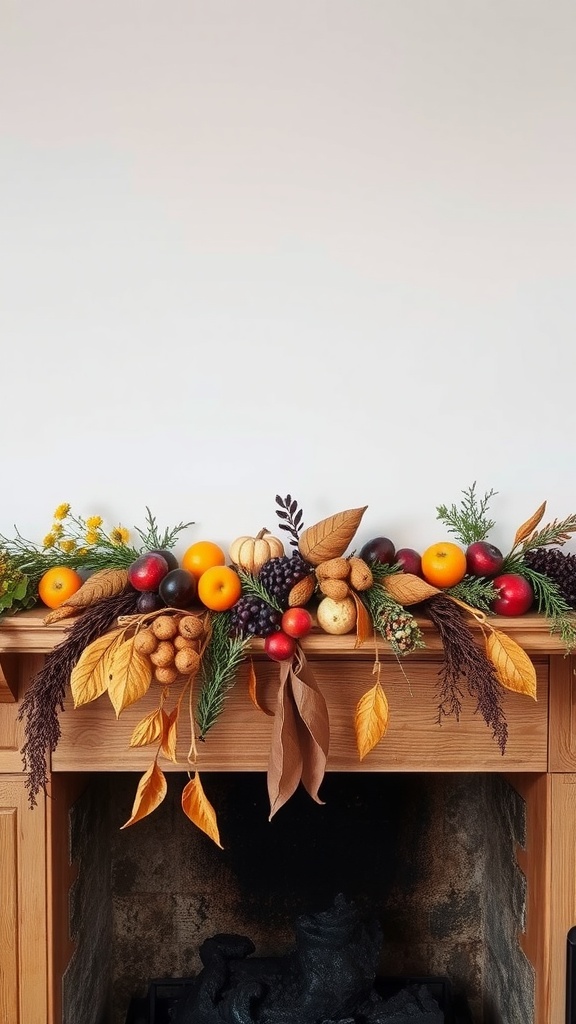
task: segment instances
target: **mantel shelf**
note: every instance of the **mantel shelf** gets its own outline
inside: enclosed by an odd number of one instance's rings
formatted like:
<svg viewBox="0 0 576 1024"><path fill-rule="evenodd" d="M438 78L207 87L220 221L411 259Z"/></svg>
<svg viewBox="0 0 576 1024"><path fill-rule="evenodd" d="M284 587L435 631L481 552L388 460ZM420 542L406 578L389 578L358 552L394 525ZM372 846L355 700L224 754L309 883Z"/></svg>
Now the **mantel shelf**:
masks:
<svg viewBox="0 0 576 1024"><path fill-rule="evenodd" d="M36 608L30 611L0 618L0 653L47 653L66 638L67 632L77 619L71 619L49 625L44 624L47 609ZM531 655L565 654L565 650L560 637L551 633L549 623L542 615L525 615L520 617L503 617L493 616L488 619L491 626L504 632ZM374 654L374 641L371 639L355 649L355 635L332 636L316 628L310 635L301 641L302 649L309 658L324 658L342 655L369 659ZM442 643L433 625L429 620L418 618L424 638L426 648L418 653L418 658L426 656L426 652L442 653ZM255 639L251 647L255 655L263 654L263 640ZM379 654L391 654L391 649L384 640L377 640ZM480 628L471 615L466 620L471 629L480 636Z"/></svg>

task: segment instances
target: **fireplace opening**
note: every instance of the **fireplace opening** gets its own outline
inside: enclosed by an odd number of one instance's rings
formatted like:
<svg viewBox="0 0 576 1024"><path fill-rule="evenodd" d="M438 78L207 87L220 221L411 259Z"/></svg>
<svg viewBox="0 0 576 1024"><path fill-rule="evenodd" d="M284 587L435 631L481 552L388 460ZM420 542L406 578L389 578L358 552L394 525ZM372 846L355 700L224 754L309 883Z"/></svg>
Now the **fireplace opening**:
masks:
<svg viewBox="0 0 576 1024"><path fill-rule="evenodd" d="M447 1007L446 1024L469 1024L532 1024L534 1017L534 973L517 940L523 929L526 897L525 880L515 860L517 846L525 846L525 807L518 793L498 774L432 774L328 773L320 793L326 804L319 806L300 790L269 822L265 775L249 773L205 773L203 787L217 812L223 851L190 823L180 808L180 795L187 776L170 773L166 800L153 814L124 831L120 827L130 816L137 780L132 773L94 774L70 814L70 855L78 874L69 894L70 932L75 950L62 976L63 1024L132 1024L130 1013L140 1012L142 1024L172 1023L183 988L202 972L201 945L216 934L248 936L258 957L282 957L293 948L295 918L324 911L342 893L365 915L377 917L381 936L377 973L379 986L429 983ZM142 1017L151 1000L159 1020Z"/></svg>

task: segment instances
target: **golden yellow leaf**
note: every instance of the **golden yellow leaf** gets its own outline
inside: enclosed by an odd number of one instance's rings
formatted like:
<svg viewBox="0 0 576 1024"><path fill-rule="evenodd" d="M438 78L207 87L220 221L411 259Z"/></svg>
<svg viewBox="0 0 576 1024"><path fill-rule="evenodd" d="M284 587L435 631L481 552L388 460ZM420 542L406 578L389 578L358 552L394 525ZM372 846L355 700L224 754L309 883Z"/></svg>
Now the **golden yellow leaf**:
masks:
<svg viewBox="0 0 576 1024"><path fill-rule="evenodd" d="M425 600L442 592L418 576L403 572L397 572L384 577L381 584L394 600L405 607Z"/></svg>
<svg viewBox="0 0 576 1024"><path fill-rule="evenodd" d="M130 818L121 828L126 828L154 811L163 801L167 792L167 784L164 774L155 761L141 778L138 786Z"/></svg>
<svg viewBox="0 0 576 1024"><path fill-rule="evenodd" d="M533 515L523 524L519 527L516 533L513 546L515 546L529 537L538 525L542 519L546 508L546 500L539 507Z"/></svg>
<svg viewBox="0 0 576 1024"><path fill-rule="evenodd" d="M107 690L109 682L110 663L116 648L121 641L124 629L119 627L104 634L86 647L72 670L70 678L70 684L74 707L78 707L95 699Z"/></svg>
<svg viewBox="0 0 576 1024"><path fill-rule="evenodd" d="M373 624L369 613L364 603L355 591L351 589L351 595L355 602L357 615L356 618L356 639L354 647L356 648L362 645L373 633Z"/></svg>
<svg viewBox="0 0 576 1024"><path fill-rule="evenodd" d="M306 561L313 565L318 565L329 559L341 556L346 550L357 530L367 506L360 508L352 509L337 513L304 530L299 539L299 552Z"/></svg>
<svg viewBox="0 0 576 1024"><path fill-rule="evenodd" d="M163 727L161 751L164 756L175 763L177 763L177 756L176 752L177 746L177 726L179 714L179 707L176 707L169 715L164 711L162 712L163 720Z"/></svg>
<svg viewBox="0 0 576 1024"><path fill-rule="evenodd" d="M203 790L198 771L186 785L182 793L182 808L187 817L222 849L217 823L215 810L208 800Z"/></svg>
<svg viewBox="0 0 576 1024"><path fill-rule="evenodd" d="M360 760L364 758L384 736L387 730L389 715L388 701L380 683L376 682L374 686L361 697L356 708L354 723L357 744Z"/></svg>
<svg viewBox="0 0 576 1024"><path fill-rule="evenodd" d="M158 708L146 715L136 726L133 731L130 741L130 746L144 746L155 742L159 740L163 734L163 713L162 709Z"/></svg>
<svg viewBox="0 0 576 1024"><path fill-rule="evenodd" d="M122 710L142 697L147 691L151 683L153 673L151 663L147 657L139 653L134 647L134 637L130 637L117 647L113 655L110 667L110 677L108 685L109 696L118 718Z"/></svg>
<svg viewBox="0 0 576 1024"><path fill-rule="evenodd" d="M501 631L493 629L487 638L486 643L486 652L489 659L495 667L499 681L505 688L537 699L537 683L535 667L525 651L511 638Z"/></svg>

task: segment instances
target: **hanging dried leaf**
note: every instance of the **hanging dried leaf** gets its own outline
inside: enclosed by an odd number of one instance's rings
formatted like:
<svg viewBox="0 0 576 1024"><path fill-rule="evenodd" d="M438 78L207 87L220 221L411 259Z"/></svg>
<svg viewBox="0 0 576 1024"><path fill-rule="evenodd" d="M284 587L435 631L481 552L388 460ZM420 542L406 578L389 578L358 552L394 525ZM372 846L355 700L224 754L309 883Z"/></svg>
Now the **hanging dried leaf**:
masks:
<svg viewBox="0 0 576 1024"><path fill-rule="evenodd" d="M257 677L253 661L250 657L248 668L248 690L251 701L257 709L267 715L272 716L274 713L260 704L257 693Z"/></svg>
<svg viewBox="0 0 576 1024"><path fill-rule="evenodd" d="M118 719L122 710L142 697L147 691L152 681L153 675L153 666L147 657L141 654L134 648L134 635L118 646L113 655L110 668L110 677L108 685L108 693Z"/></svg>
<svg viewBox="0 0 576 1024"><path fill-rule="evenodd" d="M48 625L79 615L84 610L81 608L74 608L66 605L62 605L50 611L44 618L43 621L43 625Z"/></svg>
<svg viewBox="0 0 576 1024"><path fill-rule="evenodd" d="M330 734L328 712L325 700L301 649L299 649L289 675L289 681L299 719L299 734L302 759L302 769L301 780L304 787L311 797L318 803L324 803L317 795L325 774Z"/></svg>
<svg viewBox="0 0 576 1024"><path fill-rule="evenodd" d="M177 763L177 726L179 715L179 705L168 714L164 710L162 713L162 719L163 725L161 751L165 757L175 763Z"/></svg>
<svg viewBox="0 0 576 1024"><path fill-rule="evenodd" d="M182 793L182 809L188 818L222 849L215 811L204 793L198 771L186 785Z"/></svg>
<svg viewBox="0 0 576 1024"><path fill-rule="evenodd" d="M133 824L153 812L163 801L167 792L167 785L165 775L158 766L156 760L141 778L138 786L130 818L121 828L123 829Z"/></svg>
<svg viewBox="0 0 576 1024"><path fill-rule="evenodd" d="M539 507L533 515L523 524L519 527L515 535L513 546L515 546L528 538L536 528L542 519L546 509L546 500Z"/></svg>
<svg viewBox="0 0 576 1024"><path fill-rule="evenodd" d="M354 646L356 649L363 644L373 633L373 625L371 617L365 605L356 592L352 589L351 595L355 602L357 615L356 618L356 640Z"/></svg>
<svg viewBox="0 0 576 1024"><path fill-rule="evenodd" d="M79 589L66 600L65 605L70 608L76 608L83 609L102 600L122 593L128 587L128 573L126 569L120 568L109 568L96 571L82 585Z"/></svg>
<svg viewBox="0 0 576 1024"><path fill-rule="evenodd" d="M280 680L277 710L274 718L267 776L267 782L270 805L269 821L296 791L302 775L302 756L298 732L297 715L293 696L288 681L291 664L283 661L280 665Z"/></svg>
<svg viewBox="0 0 576 1024"><path fill-rule="evenodd" d="M502 686L513 691L527 695L537 701L537 681L535 667L525 651L513 640L507 634L493 628L486 640L486 653L495 668L497 676Z"/></svg>
<svg viewBox="0 0 576 1024"><path fill-rule="evenodd" d="M418 576L403 571L385 576L382 581L382 585L394 600L405 607L418 603L442 592Z"/></svg>
<svg viewBox="0 0 576 1024"><path fill-rule="evenodd" d="M357 530L367 506L360 508L352 509L337 513L304 530L300 537L298 547L303 558L312 565L318 565L327 560L343 555L355 534Z"/></svg>
<svg viewBox="0 0 576 1024"><path fill-rule="evenodd" d="M160 707L146 715L135 727L132 734L129 745L133 747L140 746L144 746L158 741L163 734L163 717L164 713Z"/></svg>
<svg viewBox="0 0 576 1024"><path fill-rule="evenodd" d="M85 648L73 669L70 676L70 686L75 708L90 702L97 698L108 689L112 660L116 649L123 639L124 629L120 627L105 633L91 643Z"/></svg>
<svg viewBox="0 0 576 1024"><path fill-rule="evenodd" d="M388 701L381 685L378 680L375 685L360 698L356 708L354 723L357 745L361 762L365 757L385 735L388 726L389 714Z"/></svg>

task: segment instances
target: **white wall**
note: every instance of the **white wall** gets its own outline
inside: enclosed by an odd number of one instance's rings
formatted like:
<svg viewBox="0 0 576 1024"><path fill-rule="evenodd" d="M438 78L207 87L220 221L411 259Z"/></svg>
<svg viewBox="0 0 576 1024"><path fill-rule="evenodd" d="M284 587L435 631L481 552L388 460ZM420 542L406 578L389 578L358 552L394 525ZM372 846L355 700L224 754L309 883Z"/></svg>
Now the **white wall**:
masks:
<svg viewBox="0 0 576 1024"><path fill-rule="evenodd" d="M0 531L11 536L14 524L36 541L44 536L57 503L68 500L79 513L104 515L109 525L142 523L148 504L163 525L193 518L185 543L208 537L220 541L276 523L274 495L290 491L304 508L306 524L347 507L368 504L358 539L384 533L400 544L421 547L447 536L434 511L476 480L480 493L494 487L492 541L507 549L517 526L546 498L551 519L576 512L574 463L576 267L576 8L572 0L68 0L0 0L0 411Z"/></svg>

